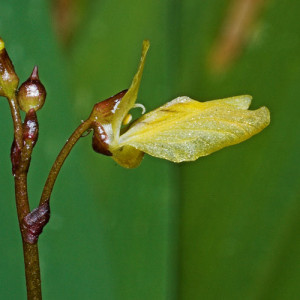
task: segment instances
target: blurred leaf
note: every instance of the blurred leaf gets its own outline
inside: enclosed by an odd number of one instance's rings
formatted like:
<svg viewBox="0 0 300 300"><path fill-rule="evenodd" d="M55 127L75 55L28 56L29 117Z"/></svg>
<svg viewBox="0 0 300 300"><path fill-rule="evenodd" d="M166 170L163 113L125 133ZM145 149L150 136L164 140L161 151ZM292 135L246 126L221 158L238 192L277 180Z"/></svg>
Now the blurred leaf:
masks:
<svg viewBox="0 0 300 300"><path fill-rule="evenodd" d="M216 97L246 93L252 94L254 106L267 105L271 111L271 125L264 132L247 142L198 161L194 164L184 165L182 170L183 186L180 277L181 299L297 299L300 293L299 284L300 269L295 267L299 262L299 226L295 225L299 211L299 168L300 162L298 152L300 141L298 132L299 122L298 118L300 90L298 82L300 77L300 42L298 38L300 30L297 13L300 6L295 0L288 4L274 0L263 16L259 40L253 40L248 46L246 52L232 70L221 77L213 77L203 67L212 47L202 47L217 37L213 29L221 22L214 15L214 7L198 6L197 21L193 16L196 10L194 1L186 1L183 20L187 28L181 33L186 46L183 50L183 74L194 74L190 78L184 77L181 88L203 96ZM194 33L201 28L206 33L195 41Z"/></svg>

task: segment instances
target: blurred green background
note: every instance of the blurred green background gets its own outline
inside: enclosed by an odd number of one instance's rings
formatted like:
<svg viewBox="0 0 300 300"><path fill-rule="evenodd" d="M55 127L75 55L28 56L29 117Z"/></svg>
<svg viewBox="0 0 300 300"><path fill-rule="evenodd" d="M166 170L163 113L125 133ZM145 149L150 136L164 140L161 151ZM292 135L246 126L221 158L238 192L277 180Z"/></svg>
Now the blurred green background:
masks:
<svg viewBox="0 0 300 300"><path fill-rule="evenodd" d="M21 81L26 80L35 64L39 66L41 79L48 93L45 108L38 113L40 125L40 139L35 149L29 177L29 190L32 208L37 205L47 173L62 145L80 121L88 116L94 103L103 100L129 86L138 64L142 40L148 37L151 43L138 100L150 110L180 95L187 95L201 101L243 94L254 95L252 109L265 105L270 108L272 121L268 128L250 140L190 163L176 164L146 156L138 169L124 170L109 158L95 154L91 148L91 136L84 138L76 146L63 168L52 195L52 216L39 241L44 299L138 299L300 299L300 208L299 173L300 47L299 1L197 0L128 1L103 0L9 1L0 0L0 31ZM0 100L0 183L0 299L25 299L25 285L22 253L13 194L13 180L10 169L9 152L12 139L12 124L7 103L4 98Z"/></svg>

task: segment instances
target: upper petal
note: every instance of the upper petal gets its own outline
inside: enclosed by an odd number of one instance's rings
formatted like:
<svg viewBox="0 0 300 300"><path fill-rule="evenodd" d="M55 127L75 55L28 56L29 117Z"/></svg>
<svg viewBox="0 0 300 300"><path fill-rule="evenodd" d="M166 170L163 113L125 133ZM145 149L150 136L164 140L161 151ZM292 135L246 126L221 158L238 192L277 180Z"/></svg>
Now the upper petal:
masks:
<svg viewBox="0 0 300 300"><path fill-rule="evenodd" d="M138 92L143 71L147 52L150 46L150 44L148 40L144 40L143 42L141 58L137 73L135 75L132 82L130 87L123 98L121 99L113 116L112 123L112 127L115 139L118 140L119 136L119 134L122 122L124 118L127 114L129 110L133 107L137 98Z"/></svg>

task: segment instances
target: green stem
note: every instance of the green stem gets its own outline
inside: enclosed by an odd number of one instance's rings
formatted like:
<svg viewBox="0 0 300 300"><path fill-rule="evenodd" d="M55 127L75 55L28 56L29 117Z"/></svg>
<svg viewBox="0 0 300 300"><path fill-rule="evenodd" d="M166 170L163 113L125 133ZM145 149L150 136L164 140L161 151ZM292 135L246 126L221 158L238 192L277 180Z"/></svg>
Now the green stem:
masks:
<svg viewBox="0 0 300 300"><path fill-rule="evenodd" d="M90 129L92 123L89 119L80 124L67 141L66 143L57 157L50 171L44 187L40 201L40 206L44 204L45 202L50 200L50 197L56 180L60 170L65 160L76 143L83 134L85 132L89 129Z"/></svg>
<svg viewBox="0 0 300 300"><path fill-rule="evenodd" d="M38 244L29 244L23 241L23 250L25 266L26 283L27 291L27 299L30 300L41 300L42 298L41 287L41 283L40 270L39 261Z"/></svg>

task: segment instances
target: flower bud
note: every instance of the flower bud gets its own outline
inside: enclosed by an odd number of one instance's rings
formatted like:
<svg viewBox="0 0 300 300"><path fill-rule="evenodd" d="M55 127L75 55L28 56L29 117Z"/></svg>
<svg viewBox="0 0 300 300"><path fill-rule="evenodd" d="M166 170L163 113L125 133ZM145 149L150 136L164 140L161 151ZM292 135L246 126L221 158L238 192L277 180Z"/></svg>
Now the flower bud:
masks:
<svg viewBox="0 0 300 300"><path fill-rule="evenodd" d="M0 37L0 96L9 97L11 97L15 92L17 88L19 83L19 79L15 72L14 67L6 51L5 46L5 45L2 39Z"/></svg>
<svg viewBox="0 0 300 300"><path fill-rule="evenodd" d="M39 67L35 66L30 77L20 86L17 97L20 109L26 112L27 112L31 109L37 110L41 109L44 104L46 96L46 91L44 85L40 82L38 74L38 68Z"/></svg>

